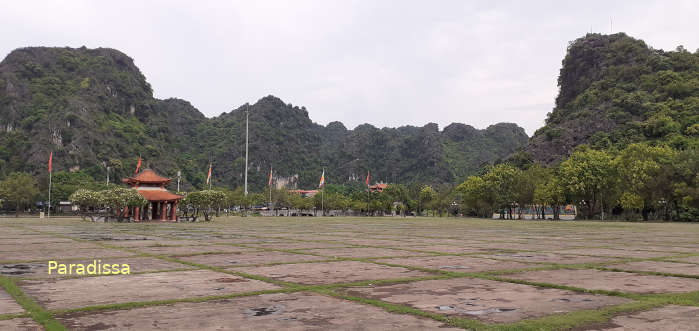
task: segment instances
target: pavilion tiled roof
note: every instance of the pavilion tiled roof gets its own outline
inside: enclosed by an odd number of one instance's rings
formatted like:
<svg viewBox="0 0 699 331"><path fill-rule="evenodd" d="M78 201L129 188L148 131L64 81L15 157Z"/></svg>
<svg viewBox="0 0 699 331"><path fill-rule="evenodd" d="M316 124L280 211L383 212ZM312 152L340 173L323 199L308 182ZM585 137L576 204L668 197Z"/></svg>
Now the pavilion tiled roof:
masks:
<svg viewBox="0 0 699 331"><path fill-rule="evenodd" d="M150 169L145 169L135 176L123 179L123 182L128 183L150 183L148 184L159 183L168 184L172 179L160 176Z"/></svg>
<svg viewBox="0 0 699 331"><path fill-rule="evenodd" d="M169 201L178 200L183 198L183 196L171 193L165 190L139 190L137 191L149 201Z"/></svg>

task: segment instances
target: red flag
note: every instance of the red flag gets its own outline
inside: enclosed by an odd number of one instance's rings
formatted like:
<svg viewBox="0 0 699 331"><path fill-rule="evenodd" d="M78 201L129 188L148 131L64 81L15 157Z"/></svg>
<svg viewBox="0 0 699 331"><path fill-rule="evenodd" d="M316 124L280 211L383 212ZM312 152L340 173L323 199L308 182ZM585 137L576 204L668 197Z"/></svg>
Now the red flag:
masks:
<svg viewBox="0 0 699 331"><path fill-rule="evenodd" d="M269 176L268 185L269 186L271 187L272 185L272 181L273 175L272 168L270 168L270 172Z"/></svg>
<svg viewBox="0 0 699 331"><path fill-rule="evenodd" d="M368 171L366 179L366 185L369 186L370 176L370 171Z"/></svg>
<svg viewBox="0 0 699 331"><path fill-rule="evenodd" d="M52 171L52 154L53 154L51 151L49 160L48 164L48 168L50 174Z"/></svg>
<svg viewBox="0 0 699 331"><path fill-rule="evenodd" d="M210 165L207 176L207 180L206 183L209 184L210 182L212 170L212 162L210 162Z"/></svg>
<svg viewBox="0 0 699 331"><path fill-rule="evenodd" d="M321 176L319 184L319 188L323 187L325 183L324 173L324 169L323 168L323 172Z"/></svg>
<svg viewBox="0 0 699 331"><path fill-rule="evenodd" d="M140 169L142 160L141 161L141 157L139 154L139 158L137 166L135 173L135 174L139 174L138 173Z"/></svg>

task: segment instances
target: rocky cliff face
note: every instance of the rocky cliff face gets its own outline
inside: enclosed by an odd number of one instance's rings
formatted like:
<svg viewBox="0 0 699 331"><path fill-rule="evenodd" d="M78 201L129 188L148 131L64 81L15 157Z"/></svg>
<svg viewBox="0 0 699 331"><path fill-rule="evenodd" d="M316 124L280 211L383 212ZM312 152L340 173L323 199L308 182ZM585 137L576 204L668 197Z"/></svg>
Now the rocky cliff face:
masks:
<svg viewBox="0 0 699 331"><path fill-rule="evenodd" d="M558 81L560 89L554 110L549 114L545 125L535 133L525 150L537 161L545 163L555 163L568 156L574 147L584 143L600 148L622 148L630 143L642 141L661 141L669 143L674 147L682 149L696 143L694 126L699 122L699 52L691 53L681 47L669 52L650 48L642 41L619 33L611 35L590 34L571 43L562 64Z"/></svg>

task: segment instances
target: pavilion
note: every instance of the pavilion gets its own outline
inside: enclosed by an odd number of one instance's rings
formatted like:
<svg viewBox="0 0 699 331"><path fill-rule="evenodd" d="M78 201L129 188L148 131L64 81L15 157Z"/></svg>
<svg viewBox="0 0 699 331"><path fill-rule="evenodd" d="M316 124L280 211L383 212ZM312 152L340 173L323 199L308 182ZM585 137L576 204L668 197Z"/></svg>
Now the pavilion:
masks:
<svg viewBox="0 0 699 331"><path fill-rule="evenodd" d="M165 185L169 184L172 179L162 177L157 174L151 169L145 169L135 176L122 179L122 182L137 190L150 204L142 210L138 207L134 207L133 213L134 221L146 220L177 221L176 215L177 205L179 201L183 196L171 193L165 189ZM129 212L127 208L125 211L125 217L129 217Z"/></svg>

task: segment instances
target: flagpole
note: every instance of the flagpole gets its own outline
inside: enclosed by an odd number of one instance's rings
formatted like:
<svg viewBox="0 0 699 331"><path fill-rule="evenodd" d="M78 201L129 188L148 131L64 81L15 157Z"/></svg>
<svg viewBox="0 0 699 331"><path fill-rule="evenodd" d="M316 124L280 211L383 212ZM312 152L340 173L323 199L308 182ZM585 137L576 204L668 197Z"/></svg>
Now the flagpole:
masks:
<svg viewBox="0 0 699 331"><path fill-rule="evenodd" d="M52 171L50 171L49 174L50 174L49 178L49 182L48 201L48 207L47 218L50 218L51 199L51 195L52 177Z"/></svg>
<svg viewBox="0 0 699 331"><path fill-rule="evenodd" d="M249 128L249 104L246 109L246 135L245 156L245 176L244 191L244 195L247 196L248 194L248 150Z"/></svg>
<svg viewBox="0 0 699 331"><path fill-rule="evenodd" d="M51 198L52 177L52 151L50 154L48 167L49 173L49 180L48 197L48 201L47 218L50 218Z"/></svg>
<svg viewBox="0 0 699 331"><path fill-rule="evenodd" d="M323 184L321 188L321 200L322 216L325 216L324 203L324 189L325 183L323 180ZM323 178L324 176L324 167L323 169Z"/></svg>

